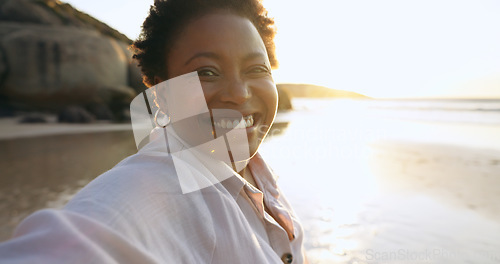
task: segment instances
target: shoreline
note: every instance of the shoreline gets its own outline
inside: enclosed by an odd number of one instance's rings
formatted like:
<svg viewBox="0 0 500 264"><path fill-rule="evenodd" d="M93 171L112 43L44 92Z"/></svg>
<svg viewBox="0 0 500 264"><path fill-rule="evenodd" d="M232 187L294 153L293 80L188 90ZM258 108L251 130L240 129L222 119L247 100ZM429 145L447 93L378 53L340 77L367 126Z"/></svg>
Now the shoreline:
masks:
<svg viewBox="0 0 500 264"><path fill-rule="evenodd" d="M0 118L0 140L7 140L23 138L29 138L47 136L90 133L116 131L125 131L129 130L132 131L131 123L124 123L120 124L107 122L100 122L85 124L76 124L52 122L42 123L19 123L19 117L15 117L13 118Z"/></svg>

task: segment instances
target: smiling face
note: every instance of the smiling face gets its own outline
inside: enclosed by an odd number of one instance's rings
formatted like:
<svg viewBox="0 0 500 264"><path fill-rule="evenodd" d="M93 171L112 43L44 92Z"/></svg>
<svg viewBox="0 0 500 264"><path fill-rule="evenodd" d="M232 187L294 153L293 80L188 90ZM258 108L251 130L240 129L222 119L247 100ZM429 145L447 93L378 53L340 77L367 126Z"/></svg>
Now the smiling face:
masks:
<svg viewBox="0 0 500 264"><path fill-rule="evenodd" d="M248 19L226 12L221 11L205 15L188 23L184 28L167 55L166 67L167 66L168 79L194 71L198 72L199 77L207 105L212 114L213 124L217 134L225 133L233 129L244 129L247 135L250 156L254 155L273 122L277 108L277 90L271 75L271 68L265 46L256 28ZM177 131L180 136L186 139L183 134ZM204 122L198 118L197 122Z"/></svg>

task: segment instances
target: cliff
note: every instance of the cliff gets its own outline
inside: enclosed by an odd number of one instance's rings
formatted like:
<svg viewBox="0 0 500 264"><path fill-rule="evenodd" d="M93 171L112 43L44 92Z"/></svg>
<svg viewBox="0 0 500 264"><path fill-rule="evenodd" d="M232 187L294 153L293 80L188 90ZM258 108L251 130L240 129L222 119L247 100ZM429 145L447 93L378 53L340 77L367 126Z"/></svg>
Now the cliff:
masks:
<svg viewBox="0 0 500 264"><path fill-rule="evenodd" d="M0 21L8 21L29 24L49 25L58 26L69 26L88 29L97 31L104 35L126 43L131 44L132 42L128 37L89 15L74 8L69 4L56 0L0 0Z"/></svg>
<svg viewBox="0 0 500 264"><path fill-rule="evenodd" d="M139 68L132 59L132 54L128 47L131 41L124 35L88 15L77 10L69 5L56 0L0 0L0 100L3 108L8 107L14 112L18 110L31 111L51 111L60 114L68 109L69 113L63 114L62 121L73 122L90 122L92 118L102 119L125 120L129 103L137 93L145 89Z"/></svg>

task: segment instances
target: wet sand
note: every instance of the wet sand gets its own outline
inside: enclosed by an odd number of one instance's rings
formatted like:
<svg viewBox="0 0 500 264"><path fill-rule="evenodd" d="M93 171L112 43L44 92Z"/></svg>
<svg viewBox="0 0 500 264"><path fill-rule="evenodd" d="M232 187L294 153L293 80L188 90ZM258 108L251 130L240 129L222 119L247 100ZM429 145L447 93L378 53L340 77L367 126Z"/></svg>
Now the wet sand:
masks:
<svg viewBox="0 0 500 264"><path fill-rule="evenodd" d="M500 222L500 150L445 145L387 142L373 145L374 153L371 165L375 174L383 184L384 190L397 193L423 193L434 196L445 202L476 211L492 220Z"/></svg>
<svg viewBox="0 0 500 264"><path fill-rule="evenodd" d="M45 208L60 208L80 189L94 178L112 167L121 160L137 151L132 134L129 129L130 125L118 125L104 124L82 125L38 124L18 124L12 119L0 120L0 137L0 242L8 239L19 222L34 211Z"/></svg>
<svg viewBox="0 0 500 264"><path fill-rule="evenodd" d="M437 143L387 139L385 127L370 126L357 120L351 122L341 117L332 123L342 125L329 126L320 118L311 119L308 115L292 114L293 122L288 126L277 127L260 151L279 176L280 187L293 205L298 216L302 219L306 234L306 246L310 263L500 263L500 150L495 147L490 148ZM132 135L122 132L118 137L115 130L105 133L46 136L40 141L30 142L29 137L0 141L10 158L2 160L1 220L2 226L0 241L6 238L18 221L34 210L46 207L60 207L80 188L101 172L111 167L128 154L123 149L124 145L135 151ZM64 169L49 170L46 164L67 164ZM64 155L63 149L55 146L73 146L74 151ZM4 177L5 167L12 176ZM40 174L53 176L41 179Z"/></svg>
<svg viewBox="0 0 500 264"><path fill-rule="evenodd" d="M468 144L442 144L434 142L418 142L407 140L390 140L385 136L359 136L368 134L375 128L361 125L336 127L328 127L317 119L299 118L293 122L285 135L271 139L262 149L263 155L280 176L279 183L302 220L306 233L306 246L311 263L500 263L500 150L496 148L473 147ZM383 127L379 127L382 134L386 134Z"/></svg>

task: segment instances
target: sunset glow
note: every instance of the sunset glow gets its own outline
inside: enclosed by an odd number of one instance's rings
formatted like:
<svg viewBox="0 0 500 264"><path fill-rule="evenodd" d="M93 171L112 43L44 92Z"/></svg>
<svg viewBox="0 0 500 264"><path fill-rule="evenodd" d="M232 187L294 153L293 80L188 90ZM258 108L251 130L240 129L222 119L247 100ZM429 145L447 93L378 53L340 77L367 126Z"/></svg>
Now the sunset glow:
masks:
<svg viewBox="0 0 500 264"><path fill-rule="evenodd" d="M276 82L308 83L322 85L336 89L353 91L375 97L395 97L496 98L500 97L500 40L496 25L500 25L500 17L496 15L500 9L499 2L486 0L474 1L454 1L448 0L403 2L394 0L374 1L363 0L353 1L310 1L306 4L302 1L265 0L264 4L275 19L278 27L277 50L280 68L274 72ZM141 24L148 11L149 2L123 1L84 1L70 0L69 3L105 22L133 39L138 36Z"/></svg>

